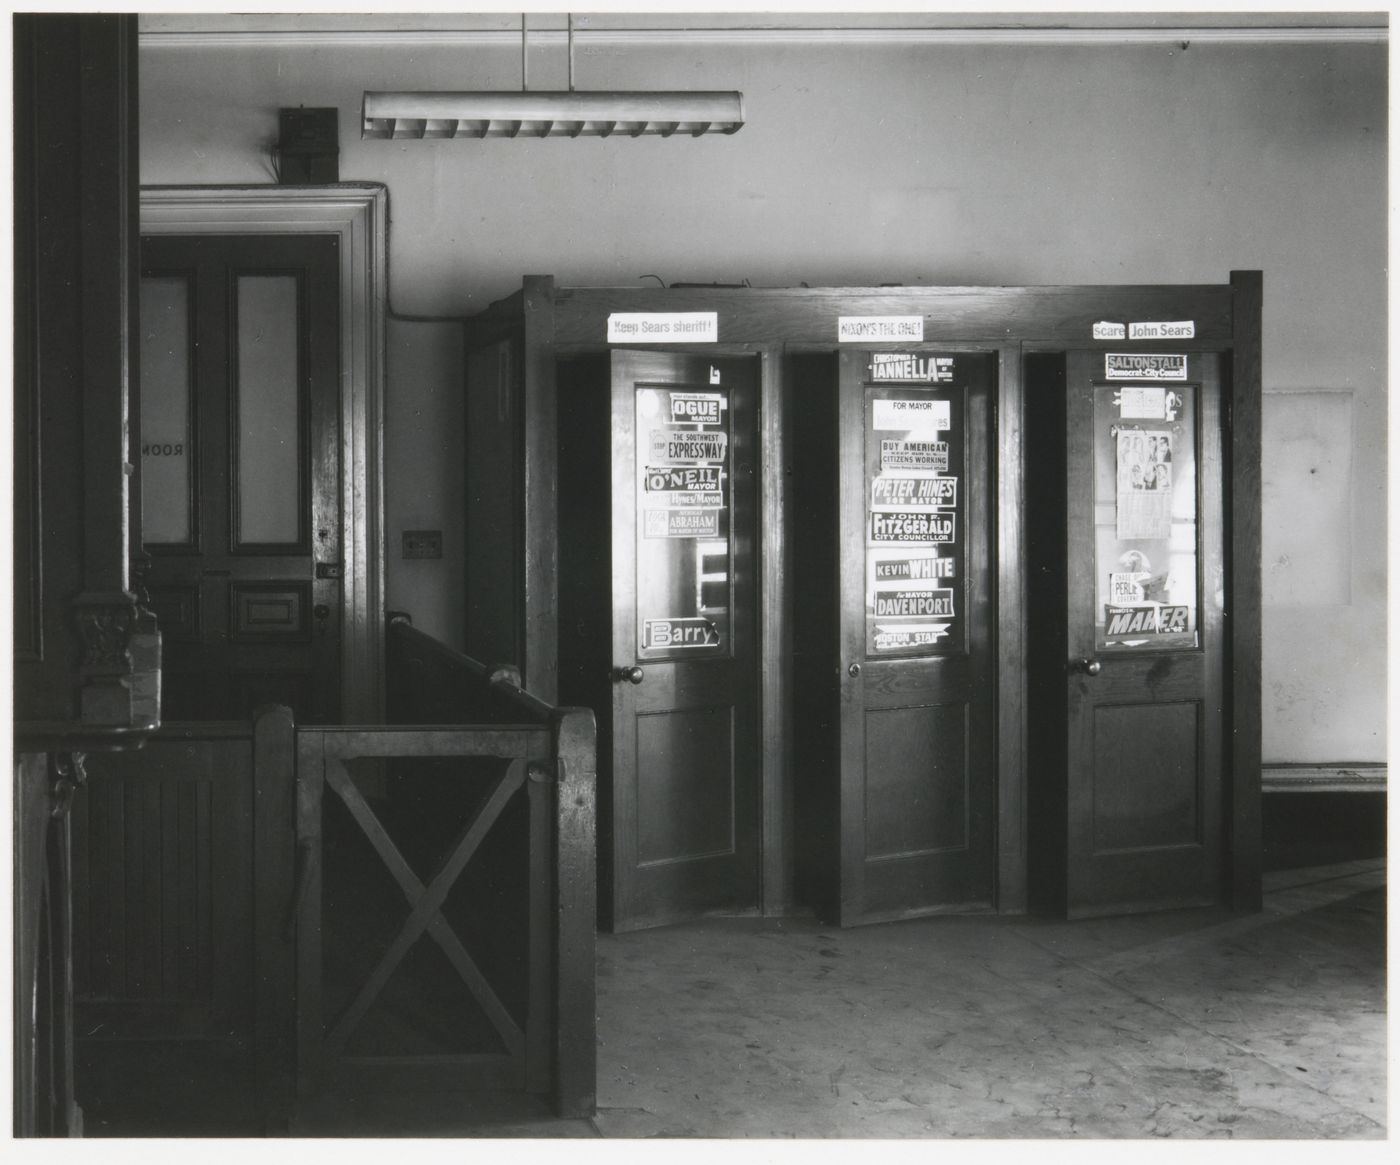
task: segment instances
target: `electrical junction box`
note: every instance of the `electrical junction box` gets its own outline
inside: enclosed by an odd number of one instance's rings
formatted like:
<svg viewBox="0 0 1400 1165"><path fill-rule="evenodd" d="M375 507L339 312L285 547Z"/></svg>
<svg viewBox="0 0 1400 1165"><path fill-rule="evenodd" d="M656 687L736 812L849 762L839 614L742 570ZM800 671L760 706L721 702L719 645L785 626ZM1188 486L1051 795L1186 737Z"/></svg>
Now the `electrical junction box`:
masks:
<svg viewBox="0 0 1400 1165"><path fill-rule="evenodd" d="M415 530L403 532L403 559L440 559L442 555L442 532L438 530Z"/></svg>
<svg viewBox="0 0 1400 1165"><path fill-rule="evenodd" d="M278 179L280 184L296 185L313 184L331 184L339 181L338 108L306 108L279 109L279 140L277 145Z"/></svg>

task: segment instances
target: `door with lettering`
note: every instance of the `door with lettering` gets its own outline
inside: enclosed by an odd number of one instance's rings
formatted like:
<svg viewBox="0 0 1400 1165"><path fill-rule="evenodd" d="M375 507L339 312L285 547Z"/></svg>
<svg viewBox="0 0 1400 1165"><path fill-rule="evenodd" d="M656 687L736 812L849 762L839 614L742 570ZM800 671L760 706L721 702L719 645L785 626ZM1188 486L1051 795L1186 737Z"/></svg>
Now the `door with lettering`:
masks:
<svg viewBox="0 0 1400 1165"><path fill-rule="evenodd" d="M993 768L992 516L995 504L989 446L998 355L990 352L946 352L921 347L907 351L842 351L838 404L839 494L840 873L839 921L844 925L940 911L991 908L994 859Z"/></svg>
<svg viewBox="0 0 1400 1165"><path fill-rule="evenodd" d="M755 553L757 362L747 357L720 358L618 350L611 353L612 671L611 782L608 819L602 823L605 856L610 859L612 928L626 930L713 912L749 912L759 906L759 836Z"/></svg>
<svg viewBox="0 0 1400 1165"><path fill-rule="evenodd" d="M290 705L299 721L333 723L339 716L341 596L338 240L330 236L157 237L143 239L140 439L143 546L151 562L147 586L163 637L163 718L167 720L247 720L259 704Z"/></svg>

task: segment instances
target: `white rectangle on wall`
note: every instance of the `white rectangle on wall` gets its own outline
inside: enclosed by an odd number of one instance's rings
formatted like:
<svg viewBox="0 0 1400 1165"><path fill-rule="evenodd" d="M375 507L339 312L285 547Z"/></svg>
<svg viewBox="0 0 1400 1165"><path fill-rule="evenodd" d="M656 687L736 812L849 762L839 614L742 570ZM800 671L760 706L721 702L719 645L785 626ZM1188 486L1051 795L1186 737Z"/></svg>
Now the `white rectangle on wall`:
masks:
<svg viewBox="0 0 1400 1165"><path fill-rule="evenodd" d="M680 313L612 313L608 316L607 342L612 344L633 343L712 343L718 341L717 312L684 312Z"/></svg>
<svg viewBox="0 0 1400 1165"><path fill-rule="evenodd" d="M1163 322L1130 322L1128 326L1128 339L1133 340L1165 340L1195 338L1195 321L1165 321Z"/></svg>
<svg viewBox="0 0 1400 1165"><path fill-rule="evenodd" d="M1105 358L1105 378L1112 380L1186 380L1188 370L1186 354L1130 353L1106 353Z"/></svg>
<svg viewBox="0 0 1400 1165"><path fill-rule="evenodd" d="M1351 604L1353 400L1350 390L1264 393L1262 401L1263 600L1266 607L1340 607Z"/></svg>
<svg viewBox="0 0 1400 1165"><path fill-rule="evenodd" d="M950 401L927 398L897 399L874 399L872 425L876 430L920 431L935 432L950 430Z"/></svg>
<svg viewBox="0 0 1400 1165"><path fill-rule="evenodd" d="M924 320L922 315L912 316L841 316L838 320L838 342L878 342L883 341L906 342L921 342L924 337Z"/></svg>

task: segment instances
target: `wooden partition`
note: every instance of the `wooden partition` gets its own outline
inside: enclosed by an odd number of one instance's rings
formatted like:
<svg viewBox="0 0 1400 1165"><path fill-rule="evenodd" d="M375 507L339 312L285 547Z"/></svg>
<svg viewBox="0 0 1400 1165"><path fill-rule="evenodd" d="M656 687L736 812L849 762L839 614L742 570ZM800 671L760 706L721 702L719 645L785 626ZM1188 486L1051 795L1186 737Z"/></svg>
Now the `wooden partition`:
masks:
<svg viewBox="0 0 1400 1165"><path fill-rule="evenodd" d="M384 1090L507 1089L549 1097L561 1116L590 1116L595 1105L594 988L594 725L588 710L553 707L522 688L516 668L490 668L415 630L405 615L395 615L389 625L390 707L403 721L393 726L304 728L297 733L297 1093L308 1112L366 1086Z"/></svg>
<svg viewBox="0 0 1400 1165"><path fill-rule="evenodd" d="M46 874L34 884L65 885L69 822L48 815L76 795L72 826L74 980L46 952L67 934L66 892L48 930L38 896L20 925L26 991L61 1020L66 993L75 989L77 1032L104 1045L102 1081L153 1042L225 1047L231 1057L246 1057L266 1133L294 1132L318 1093L344 1105L347 1082L369 1080L376 1086L511 1088L538 1094L565 1116L589 1116L594 1108L594 729L590 712L551 707L523 690L513 667L487 669L417 631L401 616L393 621L388 645L390 706L405 722L396 726L296 727L287 708L263 708L251 723L167 724L140 751L89 755L82 790L72 767L50 774L41 755L17 774L23 821L20 858ZM422 1053L415 1032L443 1027L477 1000L497 1047L447 1058ZM63 1038L52 1046L30 1031L17 1058L25 1091L73 1080ZM426 974L432 986L448 979L443 1012L422 1015L426 1002L393 975L420 937L430 960L445 950L448 962ZM380 1003L388 1003L390 1043L362 1056L352 1038ZM368 961L367 981L338 996L325 989L333 974ZM21 1127L27 1132L55 1131L31 1105ZM163 1109L155 1098L148 1107L157 1126Z"/></svg>
<svg viewBox="0 0 1400 1165"><path fill-rule="evenodd" d="M813 408L835 409L837 353L996 352L988 446L990 523L992 742L994 845L993 908L1011 914L1028 908L1032 833L1047 827L1027 817L1028 793L1039 764L1026 733L1031 612L1045 588L1027 569L1027 518L1046 483L1026 475L1028 449L1048 436L1027 429L1024 360L1036 353L1201 353L1219 353L1223 362L1225 554L1226 657L1221 800L1226 838L1219 881L1222 899L1246 909L1259 903L1259 512L1260 276L1241 271L1222 284L1144 286L793 288L676 287L563 288L546 276L527 276L520 292L468 322L468 348L509 347L514 354L513 377L469 381L474 408L504 393L521 425L515 447L512 519L524 535L495 601L511 607L529 637L529 672L554 678L575 623L568 592L581 575L561 562L562 516L587 504L557 453L589 426L572 399L585 363L628 348L718 357L757 355L761 367L757 582L762 911L777 915L819 905L839 862L831 849L847 818L838 779L801 753L830 718L821 704L846 699L850 665L819 623L824 582L807 576L814 546L835 529L835 498L818 477L836 472L804 441L826 441L827 459L840 455L831 420L810 415ZM601 657L584 665L602 674L562 692L565 698L589 703L603 723L610 699L606 671L629 662ZM706 330L702 344L624 329L628 321L679 316ZM612 748L600 754L601 804L610 806ZM483 508L467 497L468 537ZM604 854L615 824L605 813L600 826ZM486 609L469 598L469 623ZM489 630L468 625L468 640Z"/></svg>
<svg viewBox="0 0 1400 1165"><path fill-rule="evenodd" d="M232 1055L251 1055L262 1112L276 1114L290 1085L294 949L289 924L294 864L293 812L295 731L289 709L269 705L251 721L166 724L140 751L94 754L85 761L89 779L75 802L72 831L75 1014L79 1038L136 1056L149 1041L224 1045Z"/></svg>

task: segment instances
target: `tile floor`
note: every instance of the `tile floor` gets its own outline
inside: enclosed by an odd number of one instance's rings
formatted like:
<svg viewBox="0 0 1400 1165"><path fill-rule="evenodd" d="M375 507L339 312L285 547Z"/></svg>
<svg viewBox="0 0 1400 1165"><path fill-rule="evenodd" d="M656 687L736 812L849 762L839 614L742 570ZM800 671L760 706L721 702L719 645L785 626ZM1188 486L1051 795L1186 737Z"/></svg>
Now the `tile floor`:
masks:
<svg viewBox="0 0 1400 1165"><path fill-rule="evenodd" d="M1380 1138L1386 1130L1385 869L1382 860L1268 874L1265 910L1248 916L1208 909L1089 921L947 917L842 931L807 921L712 921L599 940L599 1132L605 1137Z"/></svg>
<svg viewBox="0 0 1400 1165"><path fill-rule="evenodd" d="M592 1121L558 1121L532 1099L421 1094L392 1101L362 1097L302 1111L300 1135L510 1138L982 1138L1377 1139L1386 1136L1385 861L1378 859L1267 873L1265 910L1244 916L1214 909L1074 922L1021 918L945 917L841 931L806 920L717 919L598 940L598 1113ZM140 1105L88 1102L87 1135L258 1135L233 1068L212 1088L220 1103L201 1115L192 1083L178 1128L169 1127L171 1098L142 1115Z"/></svg>

